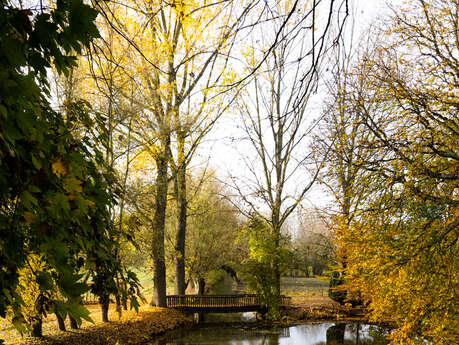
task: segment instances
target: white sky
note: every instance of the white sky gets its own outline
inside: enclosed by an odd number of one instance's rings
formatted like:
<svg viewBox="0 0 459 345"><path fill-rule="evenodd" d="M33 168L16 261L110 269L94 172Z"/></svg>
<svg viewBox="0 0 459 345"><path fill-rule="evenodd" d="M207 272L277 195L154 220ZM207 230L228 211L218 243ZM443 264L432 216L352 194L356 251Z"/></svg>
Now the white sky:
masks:
<svg viewBox="0 0 459 345"><path fill-rule="evenodd" d="M234 176L240 179L246 179L251 177L243 160L241 152L247 153L250 149L248 140L241 142L240 139L243 134L240 128L240 120L238 115L228 113L223 116L209 135L199 151L195 161L208 161L210 167L216 171L218 178L229 183L229 176ZM356 34L362 33L368 26L390 12L384 0L349 0L357 7L356 26ZM320 207L325 207L331 200L317 184L307 195L303 204L305 208ZM319 94L316 106L311 106L310 111L316 114L320 110L321 102L320 98L324 96ZM303 181L299 180L293 182L290 187L293 189L295 185L300 185ZM349 23L353 18L348 18Z"/></svg>

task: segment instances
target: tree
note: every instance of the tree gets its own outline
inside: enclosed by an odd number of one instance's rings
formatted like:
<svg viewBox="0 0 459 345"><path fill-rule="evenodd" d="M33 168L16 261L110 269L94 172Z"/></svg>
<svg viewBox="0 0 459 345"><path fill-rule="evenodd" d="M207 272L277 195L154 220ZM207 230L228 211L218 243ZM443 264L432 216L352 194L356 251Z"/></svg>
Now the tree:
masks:
<svg viewBox="0 0 459 345"><path fill-rule="evenodd" d="M211 173L203 177L204 181L191 181L190 184L193 189L189 191L194 194L189 198L189 215L187 249L188 254L185 261L186 270L188 279L197 283L198 293L203 295L211 273L230 268L234 270L235 264L242 260L240 248L236 242L241 229L238 210L226 199L224 190Z"/></svg>
<svg viewBox="0 0 459 345"><path fill-rule="evenodd" d="M140 144L134 141L134 128L133 124L136 118L138 108L135 104L136 85L125 69L133 55L125 41L106 23L102 22L99 26L101 37L93 41L86 57L80 61L80 69L87 70L84 81L80 85L80 89L84 88L86 100L91 103L94 113L105 122L104 133L107 142L101 149L108 164L116 173L116 182L120 192L118 199L118 205L109 209L111 219L115 224L112 235L116 242L129 242L133 239L129 232L123 225L123 221L127 200L127 185L131 170L132 161L136 159ZM116 274L110 283L104 286L113 285L111 292L115 294L117 312L121 314L121 303L126 309L130 291L138 291L138 284L132 271L125 267ZM102 318L108 322L109 293L103 298L102 311ZM120 248L115 248L113 254L116 261L121 261ZM132 289L127 289L129 284Z"/></svg>
<svg viewBox="0 0 459 345"><path fill-rule="evenodd" d="M364 168L370 172L375 186L365 200L366 211L347 228L340 241L348 254L348 266L345 272L353 287L367 299L374 318L396 317L399 327L393 335L395 343L417 344L426 339L437 344L447 344L455 341L457 322L453 316L457 305L457 275L458 203L457 195L459 163L458 154L459 130L457 118L458 102L454 91L457 85L457 52L458 1L426 1L418 0L408 9L396 8L388 26L383 28L386 38L377 45L373 55L362 57L362 77L369 81L367 90L358 95L356 104L363 124L373 137L373 149L378 157L385 156L385 161L375 165L370 164Z"/></svg>
<svg viewBox="0 0 459 345"><path fill-rule="evenodd" d="M287 246L287 239L284 235L280 237L272 231L270 224L266 222L263 218L257 216L253 216L248 219L244 232L245 237L248 239L249 251L249 255L243 262L246 279L249 289L257 293L260 299L261 304L267 308L266 318L272 320L277 320L280 316L279 312L280 304L278 287L278 275L286 272L289 253Z"/></svg>
<svg viewBox="0 0 459 345"><path fill-rule="evenodd" d="M319 176L319 181L333 199L333 204L330 208L330 225L335 238L335 264L332 269L330 289L333 296L340 296L338 301L345 304L347 292L342 284L344 280L343 270L347 265L347 248L340 245L340 238L347 229L368 207L366 201L370 194L380 187L371 170L377 166L384 165L387 161L386 152L374 150L375 142L374 136L364 125L364 115L359 107L361 96L366 93L371 83L371 79L366 71L356 63L359 53L371 56L373 48L371 37L375 37L373 32L366 33L360 40L360 45L355 46L354 40L355 30L353 21L351 26L345 30L345 35L341 37L339 44L333 47L333 53L330 57L329 68L330 79L326 81L327 90L330 96L326 101L323 115L314 138L314 153L318 160L323 160L325 164L323 169ZM368 106L373 111L378 108L377 104L368 102Z"/></svg>
<svg viewBox="0 0 459 345"><path fill-rule="evenodd" d="M113 174L113 180L118 190L117 198L118 204L108 208L110 220L113 224L109 235L115 244L108 255L109 260L102 260L94 255L94 261L98 263L93 267L86 267L88 273L86 280L92 279L92 291L100 298L102 313L102 320L107 323L110 297L111 293L115 295L117 312L121 312L121 299L126 309L130 291L138 291L138 282L134 274L121 262L119 254L121 242L133 240L122 226L124 210L126 202L126 185L134 149L132 139L132 119L135 109L122 94L122 90L131 91L132 87L122 70L119 62L113 61L117 58L111 54L114 44L113 33L102 30L104 36L92 41L93 49L89 51L86 58L80 57L78 66L71 69L66 76L56 74L56 97L60 102L62 111L68 116L73 110L74 104L79 104L87 110L88 115L86 120L89 124L75 122L76 127L72 129L72 134L78 137L86 136L96 145ZM112 261L124 266L115 270ZM129 54L123 53L123 60ZM137 306L134 300L132 306Z"/></svg>
<svg viewBox="0 0 459 345"><path fill-rule="evenodd" d="M203 136L209 131L222 109L215 112L209 106L213 103L209 98L214 88L223 82L232 37L251 6L244 6L240 11L233 8L233 1L210 4L203 3L161 2L136 2L128 7L116 6L112 8L101 4L101 9L106 19L139 53L137 57L138 66L130 67L130 76L144 92L142 96L137 98L137 104L142 106L143 117L136 121L137 134L143 138L144 148L154 160L156 168L155 185L155 211L152 224L153 237L151 246L155 272L155 289L154 300L157 305L165 306L165 289L164 234L169 183L172 179L175 183L175 191L179 218L176 244L177 260L176 289L178 293L184 293L184 274L186 219L186 170L191 158ZM126 11L132 16L125 16Z"/></svg>
<svg viewBox="0 0 459 345"><path fill-rule="evenodd" d="M308 116L307 107L309 98L317 86L317 73L323 58L323 47L328 37L329 23L322 26L316 22L316 12L319 6L315 2L305 6L302 10L311 15L305 19L302 12L292 14L290 2L281 2L270 10L278 20L267 23L259 37L262 43L255 42L247 49L246 60L249 69L262 65L262 71L254 74L251 83L254 92L246 91L241 92L238 105L245 136L253 149L255 158L247 156L246 163L252 177L252 182L236 181L237 192L248 205L252 215L263 218L271 228L276 248L281 248L281 230L288 217L296 208L316 180L321 163L309 160L312 154L305 149L307 136L315 124L312 120L307 124ZM273 269L277 278L274 283L277 296L280 296L280 263L273 263ZM263 58L263 49L268 46L272 35L278 40L269 57ZM293 193L292 180L299 177L301 171L302 182ZM286 26L283 20L284 16L290 16L289 22ZM311 36L307 35L304 25L311 30ZM267 207L266 212L258 203ZM261 52L257 50L261 45Z"/></svg>
<svg viewBox="0 0 459 345"><path fill-rule="evenodd" d="M311 275L323 275L324 271L328 270L329 266L333 261L335 256L330 230L328 226L317 211L310 210L306 210L303 217L301 217L294 239L292 239L291 244L293 251L293 260L291 268L303 271L308 278Z"/></svg>
<svg viewBox="0 0 459 345"><path fill-rule="evenodd" d="M20 271L24 269L30 257L38 256L43 264L33 272L40 296L52 296L56 288L67 302L56 299L40 299L38 314L32 326L34 335L41 335L41 316L49 309L61 315L68 313L79 322L88 313L73 303L87 288L78 272L83 266L88 265L95 259L109 256L115 244L110 236L111 222L107 212L114 202L113 175L106 165L98 148L99 138L82 134L78 138L73 135L72 129L83 124L90 128L92 124L86 107L82 103L68 104L66 116L53 110L47 100L50 96L46 73L52 62L59 73L67 73L76 63L75 53L79 53L98 33L94 20L97 14L95 10L79 1L60 1L51 7L18 8L12 2L3 2L0 18L0 56L1 126L0 147L1 164L0 175L0 226L2 234L0 249L1 265L0 283L2 290L0 297L0 315L4 318L7 307L11 307L13 323L20 328L24 321L20 292L27 288L18 279ZM112 262L109 270L119 270L117 263Z"/></svg>

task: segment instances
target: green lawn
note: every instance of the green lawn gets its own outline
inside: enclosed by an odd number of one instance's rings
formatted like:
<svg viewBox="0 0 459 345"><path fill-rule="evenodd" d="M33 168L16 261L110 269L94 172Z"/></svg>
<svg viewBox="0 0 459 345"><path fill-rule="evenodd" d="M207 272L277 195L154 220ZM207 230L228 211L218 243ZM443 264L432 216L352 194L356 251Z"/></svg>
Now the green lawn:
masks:
<svg viewBox="0 0 459 345"><path fill-rule="evenodd" d="M283 294L295 297L328 297L328 281L316 278L308 278L300 277L296 278L288 277L283 277L281 281L281 289Z"/></svg>

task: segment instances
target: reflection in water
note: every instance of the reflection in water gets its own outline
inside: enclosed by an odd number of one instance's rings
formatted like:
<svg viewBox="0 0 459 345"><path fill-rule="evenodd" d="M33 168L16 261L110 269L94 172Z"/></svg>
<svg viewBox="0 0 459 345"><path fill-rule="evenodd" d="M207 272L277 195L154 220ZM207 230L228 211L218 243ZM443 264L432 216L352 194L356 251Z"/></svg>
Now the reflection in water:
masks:
<svg viewBox="0 0 459 345"><path fill-rule="evenodd" d="M183 330L173 333L165 339L157 341L151 345L215 345L219 344L224 345L291 345L295 344L310 345L384 345L389 344L384 335L389 331L374 326L359 324L345 324L324 323L312 325L303 325L279 329L271 329L241 328L218 326L211 326L187 330Z"/></svg>
<svg viewBox="0 0 459 345"><path fill-rule="evenodd" d="M326 332L326 344L329 345L342 344L344 343L344 339L346 324L340 324L329 327Z"/></svg>

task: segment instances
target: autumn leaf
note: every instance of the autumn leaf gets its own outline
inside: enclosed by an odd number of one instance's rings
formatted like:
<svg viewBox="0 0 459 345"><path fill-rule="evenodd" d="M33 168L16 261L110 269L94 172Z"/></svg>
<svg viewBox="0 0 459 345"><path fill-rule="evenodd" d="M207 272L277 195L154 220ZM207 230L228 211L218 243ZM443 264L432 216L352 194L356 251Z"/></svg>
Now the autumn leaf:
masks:
<svg viewBox="0 0 459 345"><path fill-rule="evenodd" d="M32 224L35 219L35 217L33 213L29 212L25 212L24 215L26 225L28 225Z"/></svg>
<svg viewBox="0 0 459 345"><path fill-rule="evenodd" d="M52 172L57 176L60 178L68 173L68 170L65 164L62 159L63 158L58 158L57 160L52 163Z"/></svg>

